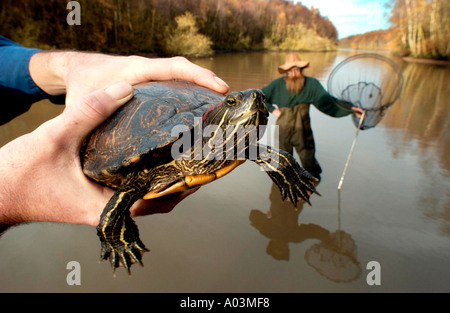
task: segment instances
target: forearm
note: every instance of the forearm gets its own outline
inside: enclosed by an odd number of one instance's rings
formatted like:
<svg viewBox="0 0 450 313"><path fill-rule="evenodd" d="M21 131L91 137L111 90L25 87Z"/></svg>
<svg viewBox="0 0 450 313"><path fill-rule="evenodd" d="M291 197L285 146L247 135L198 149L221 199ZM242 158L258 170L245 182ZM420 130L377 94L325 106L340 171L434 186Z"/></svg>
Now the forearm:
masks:
<svg viewBox="0 0 450 313"><path fill-rule="evenodd" d="M62 95L66 94L68 85L75 78L82 80L88 80L90 85L102 85L101 76L105 81L112 77L119 76L121 68L130 64L130 58L124 57L118 57L95 53L72 51L42 51L38 49L27 48L0 36L0 66L2 70L0 73L0 85L5 88L9 89L13 92L17 92L32 96L39 96L42 98L46 98L50 96ZM95 71L96 68L104 69L105 65L109 66L106 71ZM85 68L94 69L88 72ZM82 77L75 77L81 74L85 75ZM121 81L121 77L114 82ZM91 81L94 76L94 82ZM140 68L134 69L138 71Z"/></svg>
<svg viewBox="0 0 450 313"><path fill-rule="evenodd" d="M328 95L324 95L317 100L319 101L314 102L314 105L323 113L328 115L332 117L342 117L351 114L351 104L346 102L338 102L341 101Z"/></svg>
<svg viewBox="0 0 450 313"><path fill-rule="evenodd" d="M103 85L101 79L108 80L116 74L112 71L107 70L111 68L117 71L116 67L108 67L107 64L119 64L124 61L127 57L118 57L95 53L72 51L46 51L36 53L31 57L29 67L30 75L36 84L49 95L60 95L66 93L68 85L74 80L83 81L85 84L94 85L93 87L99 87L96 85Z"/></svg>

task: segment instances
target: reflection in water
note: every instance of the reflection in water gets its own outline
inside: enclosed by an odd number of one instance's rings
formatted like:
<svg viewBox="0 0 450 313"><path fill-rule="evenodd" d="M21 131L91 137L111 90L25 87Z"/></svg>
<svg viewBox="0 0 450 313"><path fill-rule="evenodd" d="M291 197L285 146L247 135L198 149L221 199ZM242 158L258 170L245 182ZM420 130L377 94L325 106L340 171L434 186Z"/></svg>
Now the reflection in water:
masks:
<svg viewBox="0 0 450 313"><path fill-rule="evenodd" d="M361 273L361 268L356 256L356 246L355 242L350 235L341 230L337 230L331 234L328 240L317 243L312 246L306 251L305 256L307 263L315 269L318 273L335 282L350 282L358 278Z"/></svg>
<svg viewBox="0 0 450 313"><path fill-rule="evenodd" d="M441 231L445 234L450 235L450 193L449 189L450 163L450 134L449 130L450 118L450 88L450 70L446 68L419 64L407 64L403 71L405 82L403 92L399 100L382 122L385 127L393 130L390 135L393 158L401 159L410 154L418 154L421 169L424 173L427 181L423 183L417 195L419 204L424 208L426 216L441 221Z"/></svg>
<svg viewBox="0 0 450 313"><path fill-rule="evenodd" d="M306 250L305 257L307 263L323 276L335 282L349 282L355 280L360 276L361 270L358 260L356 258L356 245L351 236L343 231L339 230L332 233L326 229L316 224L298 224L298 217L303 208L303 203L299 204L297 209L294 209L291 203L283 201L277 186L272 184L270 196L271 206L269 212L266 214L258 210L252 210L249 217L252 226L269 239L266 252L277 260L289 260L290 251L289 247L289 243L300 243L308 239L317 239L321 241L313 245Z"/></svg>
<svg viewBox="0 0 450 313"><path fill-rule="evenodd" d="M407 142L417 139L419 140L419 145L422 151L429 149L437 148L438 161L441 167L450 172L450 160L448 156L450 152L450 134L448 130L450 122L450 90L448 87L450 84L450 70L442 68L416 64L408 64L403 71L405 82L403 92L397 104L391 108L392 112L388 115L382 123L385 127L402 130L402 136L396 139L396 148L405 147ZM401 153L406 152L406 149L396 149L394 152L394 157L398 157Z"/></svg>

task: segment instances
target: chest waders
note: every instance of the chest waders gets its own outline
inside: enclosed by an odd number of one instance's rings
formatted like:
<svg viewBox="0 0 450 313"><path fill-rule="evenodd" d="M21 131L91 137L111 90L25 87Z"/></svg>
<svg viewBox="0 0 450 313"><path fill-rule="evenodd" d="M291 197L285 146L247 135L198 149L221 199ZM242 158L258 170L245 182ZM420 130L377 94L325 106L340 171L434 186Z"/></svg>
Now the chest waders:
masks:
<svg viewBox="0 0 450 313"><path fill-rule="evenodd" d="M309 108L310 104L298 104L292 108L284 107L280 108L281 114L276 122L279 128L279 148L284 150L292 154L294 148L299 156L302 166L316 178L320 179L321 168L315 157L315 144L309 114Z"/></svg>

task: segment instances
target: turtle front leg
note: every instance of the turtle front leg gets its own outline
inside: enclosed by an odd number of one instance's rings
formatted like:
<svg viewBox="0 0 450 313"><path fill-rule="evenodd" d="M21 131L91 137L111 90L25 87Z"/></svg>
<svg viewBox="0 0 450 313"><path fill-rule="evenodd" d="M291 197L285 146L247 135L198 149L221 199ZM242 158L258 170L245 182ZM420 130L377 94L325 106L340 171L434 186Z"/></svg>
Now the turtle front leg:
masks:
<svg viewBox="0 0 450 313"><path fill-rule="evenodd" d="M288 152L271 147L258 144L255 144L258 152L256 159L250 159L263 168L276 185L279 187L283 200L289 199L296 207L299 198L311 205L309 198L312 193L320 195L316 190L314 184L318 179L314 177L308 172L300 166L293 156Z"/></svg>
<svg viewBox="0 0 450 313"><path fill-rule="evenodd" d="M139 232L137 226L130 216L130 207L140 198L141 194L132 189L118 189L110 199L103 211L97 229L97 233L101 242L101 256L100 260L109 260L113 269L114 274L117 267L122 264L131 274L130 268L133 263L140 263L142 266L142 254L148 250L139 238Z"/></svg>

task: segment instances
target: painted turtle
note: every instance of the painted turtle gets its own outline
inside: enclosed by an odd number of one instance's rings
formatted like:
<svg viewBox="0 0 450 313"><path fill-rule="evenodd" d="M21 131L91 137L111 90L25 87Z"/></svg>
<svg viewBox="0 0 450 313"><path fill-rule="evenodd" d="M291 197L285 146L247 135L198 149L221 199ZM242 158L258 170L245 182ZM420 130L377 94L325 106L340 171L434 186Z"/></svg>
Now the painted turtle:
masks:
<svg viewBox="0 0 450 313"><path fill-rule="evenodd" d="M278 186L284 200L289 199L295 206L300 198L309 203L309 194L316 192L313 183L316 179L303 169L288 152L258 144L257 140L262 136L263 128L267 123L268 112L265 106L265 97L260 90L251 89L239 92L233 92L225 96L191 83L178 81L144 83L134 87L134 97L94 131L87 139L81 153L83 171L88 177L115 190L114 194L106 205L101 215L97 230L101 243L101 259L109 260L114 272L121 264L130 271L130 266L134 263L142 263L142 254L147 250L139 237L138 229L130 215L130 208L137 199L152 199L205 184L223 176L248 159L260 165Z"/></svg>

